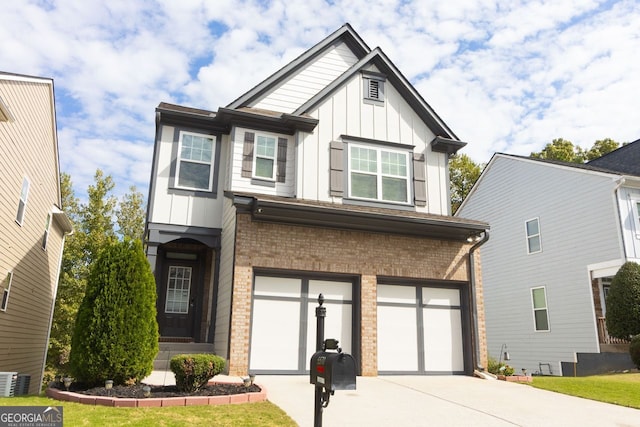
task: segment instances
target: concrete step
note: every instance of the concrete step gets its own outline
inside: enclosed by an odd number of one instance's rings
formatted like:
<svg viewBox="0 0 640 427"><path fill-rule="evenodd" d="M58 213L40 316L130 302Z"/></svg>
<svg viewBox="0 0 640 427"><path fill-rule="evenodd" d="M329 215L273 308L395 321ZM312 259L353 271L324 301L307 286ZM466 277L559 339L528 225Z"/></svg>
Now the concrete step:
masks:
<svg viewBox="0 0 640 427"><path fill-rule="evenodd" d="M159 342L159 351L154 361L154 370L164 370L169 371L170 369L169 364L172 357L179 354L213 353L214 348L213 344L207 343L186 343L164 342Z"/></svg>

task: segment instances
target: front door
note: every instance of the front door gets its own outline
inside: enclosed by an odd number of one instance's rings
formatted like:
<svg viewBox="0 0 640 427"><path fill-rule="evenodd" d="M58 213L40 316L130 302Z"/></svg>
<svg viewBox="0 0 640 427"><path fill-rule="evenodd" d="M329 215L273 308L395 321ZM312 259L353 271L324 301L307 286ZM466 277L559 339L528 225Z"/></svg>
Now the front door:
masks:
<svg viewBox="0 0 640 427"><path fill-rule="evenodd" d="M193 337L193 320L195 307L196 293L196 285L197 275L195 263L177 262L170 259L165 267L164 282L160 295L159 314L159 321L160 335L163 337Z"/></svg>

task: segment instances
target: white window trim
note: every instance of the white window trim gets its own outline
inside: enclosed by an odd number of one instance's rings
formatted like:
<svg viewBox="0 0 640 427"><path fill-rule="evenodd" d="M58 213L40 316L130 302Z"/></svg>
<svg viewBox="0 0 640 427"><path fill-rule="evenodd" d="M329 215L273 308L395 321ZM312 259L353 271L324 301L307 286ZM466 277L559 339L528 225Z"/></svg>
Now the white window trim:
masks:
<svg viewBox="0 0 640 427"><path fill-rule="evenodd" d="M22 185L20 189L20 195L18 207L18 212L16 212L16 220L15 218L16 223L22 226L24 222L24 218L26 214L28 199L30 188L30 180L25 176L23 179ZM26 194L24 194L24 200L23 197L23 188L25 188L26 183ZM22 204L22 213L20 217L20 208Z"/></svg>
<svg viewBox="0 0 640 427"><path fill-rule="evenodd" d="M531 305L532 309L532 314L533 326L534 332L550 332L550 323L549 310L547 297L546 286L539 286L530 288ZM539 331L536 327L535 311L544 310L546 311L547 323L548 328L545 330L540 329ZM533 291L539 289L543 289L544 293L545 305L544 309L540 308L535 308L534 302Z"/></svg>
<svg viewBox="0 0 640 427"><path fill-rule="evenodd" d="M7 283L7 287L3 287L3 291L0 295L0 311L5 312L7 308L10 294L10 290L12 282L13 275L12 271L9 271L4 281L2 281Z"/></svg>
<svg viewBox="0 0 640 427"><path fill-rule="evenodd" d="M410 161L412 160L411 151L381 146L353 143L346 143L347 153L347 183L348 197L354 199L378 202L401 205L412 205L412 193L411 185L413 181L411 165ZM352 170L351 167L351 147L356 147L361 148L375 150L377 154L376 160L377 164L376 180L377 184L377 198L374 199L355 196L352 194L351 179ZM406 187L407 201L403 202L382 199L382 177L385 176L396 178L403 178L403 177L392 175L383 175L381 168L381 151L393 153L399 153L405 155L405 165L407 174L404 178L406 182ZM358 173L373 175L373 173L360 171L354 171Z"/></svg>
<svg viewBox="0 0 640 427"><path fill-rule="evenodd" d="M528 254L533 254L540 253L543 251L541 235L541 226L540 222L539 217L535 217L530 219L526 220L524 225L526 241L525 241ZM539 239L540 249L532 252L530 249L529 241L531 237L536 237L537 235ZM530 221L537 221L538 229L538 233L530 235L528 234L527 225Z"/></svg>
<svg viewBox="0 0 640 427"><path fill-rule="evenodd" d="M252 170L252 178L259 180L270 181L275 182L277 177L278 157L278 135L262 132L255 132L254 141L253 157ZM273 158L266 156L258 156L258 139L261 137L274 139L274 154ZM272 177L268 177L260 176L256 175L257 167L257 161L258 157L266 159L269 159L273 161L272 173Z"/></svg>
<svg viewBox="0 0 640 427"><path fill-rule="evenodd" d="M640 200L638 199L633 199L632 197L631 201L632 215L634 220L634 224L635 234L636 239L640 239L640 215L638 211L639 208L640 210Z"/></svg>
<svg viewBox="0 0 640 427"><path fill-rule="evenodd" d="M213 177L215 161L216 139L215 135L204 134L186 131L180 131L177 155L176 160L176 168L174 180L174 187L176 188L197 191L212 191L213 185ZM211 157L211 162L205 162L188 159L183 161L193 163L209 165L210 167L210 171L207 189L201 188L184 186L179 184L180 171L180 167L183 160L181 159L183 136L188 135L207 138L212 140Z"/></svg>

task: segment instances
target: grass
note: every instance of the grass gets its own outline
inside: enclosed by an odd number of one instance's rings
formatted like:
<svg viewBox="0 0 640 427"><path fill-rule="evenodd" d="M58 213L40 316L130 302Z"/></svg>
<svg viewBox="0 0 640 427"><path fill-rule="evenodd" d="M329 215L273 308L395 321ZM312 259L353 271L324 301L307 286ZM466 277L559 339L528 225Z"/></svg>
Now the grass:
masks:
<svg viewBox="0 0 640 427"><path fill-rule="evenodd" d="M83 426L101 426L105 425L162 427L187 426L296 426L295 422L281 409L268 401L254 403L207 406L169 407L163 408L117 408L101 406L95 406L55 400L45 397L19 397L0 398L0 406L63 406L63 415L64 425Z"/></svg>
<svg viewBox="0 0 640 427"><path fill-rule="evenodd" d="M533 377L533 387L603 402L640 409L640 373L626 373L620 374L601 375L584 377Z"/></svg>

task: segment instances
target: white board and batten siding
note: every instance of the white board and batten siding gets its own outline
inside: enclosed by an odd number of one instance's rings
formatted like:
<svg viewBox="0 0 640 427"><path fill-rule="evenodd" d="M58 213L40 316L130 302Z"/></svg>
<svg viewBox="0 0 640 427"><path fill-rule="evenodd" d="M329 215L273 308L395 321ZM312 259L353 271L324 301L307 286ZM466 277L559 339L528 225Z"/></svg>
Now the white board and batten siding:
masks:
<svg viewBox="0 0 640 427"><path fill-rule="evenodd" d="M231 199L224 197L223 202L224 207L223 211L222 224L220 258L220 262L217 295L216 317L215 321L214 350L215 354L228 358L229 350L229 336L231 313L233 278L233 273L235 250L236 210Z"/></svg>
<svg viewBox="0 0 640 427"><path fill-rule="evenodd" d="M621 248L618 239L617 209L614 202L614 182L610 176L570 167L564 167L496 154L472 192L456 215L488 222L491 226L491 238L482 248L484 298L489 355L498 360L502 344L507 345L511 358L511 364L518 370L525 367L530 373L539 370L539 363L551 363L555 375L559 373L560 361L570 362L574 361L574 352L599 352L590 276L588 265L620 258ZM531 291L534 287L545 287L549 322L549 332L535 331ZM528 254L524 222L535 218L539 219L542 252Z"/></svg>
<svg viewBox="0 0 640 427"><path fill-rule="evenodd" d="M304 68L281 84L276 86L256 103L252 107L286 113L291 113L322 90L359 60L344 43L337 43L308 64Z"/></svg>
<svg viewBox="0 0 640 427"><path fill-rule="evenodd" d="M173 192L168 189L176 187L170 174L173 153L174 137L175 128L171 126L163 126L161 133L157 163L155 182L151 196L153 205L149 222L153 223L215 228L221 228L223 189L226 162L222 160L226 158L228 148L224 141L225 137L216 139L216 144L221 144L220 157L220 165L218 177L213 178L218 187L216 198L189 194L189 192Z"/></svg>
<svg viewBox="0 0 640 427"><path fill-rule="evenodd" d="M384 87L384 104L378 105L363 102L363 83L361 75L357 73L309 114L320 121L317 127L312 133L300 133L301 142L298 147L298 168L300 172L297 187L297 196L305 199L340 203L340 199L330 196L329 186L330 154L330 142L340 140L340 135L346 135L414 146L414 153L426 155L427 206L416 208L421 212L447 215L450 209L447 194L447 161L446 154L431 151L430 143L435 136L393 86L387 81Z"/></svg>

